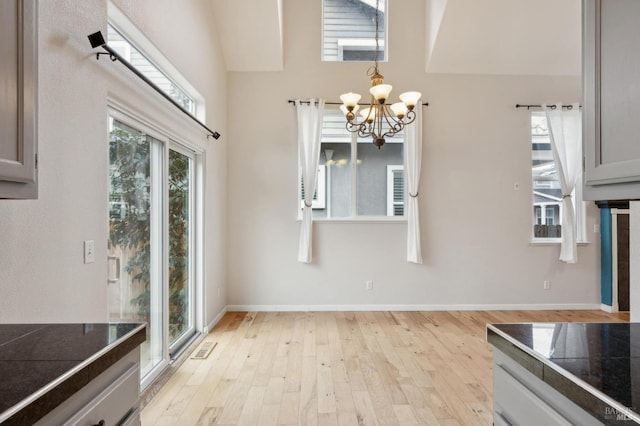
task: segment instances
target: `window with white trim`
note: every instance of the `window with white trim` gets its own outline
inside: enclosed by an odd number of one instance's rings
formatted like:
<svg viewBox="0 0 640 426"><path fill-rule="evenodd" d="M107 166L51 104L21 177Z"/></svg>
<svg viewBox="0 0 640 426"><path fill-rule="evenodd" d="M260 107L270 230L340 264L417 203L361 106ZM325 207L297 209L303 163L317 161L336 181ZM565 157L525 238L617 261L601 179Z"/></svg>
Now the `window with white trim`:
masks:
<svg viewBox="0 0 640 426"><path fill-rule="evenodd" d="M563 197L552 150L548 125L545 113L540 111L531 111L531 164L532 186L532 242L560 242L562 235L561 225L563 213L562 201ZM583 242L587 239L585 226L586 214L585 204L582 200L581 181L577 184L572 196L577 228L577 242Z"/></svg>
<svg viewBox="0 0 640 426"><path fill-rule="evenodd" d="M376 26L376 0L323 0L322 29L322 60L327 61L374 61L376 54L375 32ZM385 61L387 56L385 48L386 32L387 0L379 0L379 31L380 61Z"/></svg>
<svg viewBox="0 0 640 426"><path fill-rule="evenodd" d="M387 216L403 216L404 214L405 195L404 186L404 166L400 165L387 165Z"/></svg>
<svg viewBox="0 0 640 426"><path fill-rule="evenodd" d="M325 186L326 188L325 165L319 165L317 177L316 188L313 195L312 204L312 209L325 209L326 203ZM302 178L300 178L300 207L304 209L304 201L305 191L304 184Z"/></svg>
<svg viewBox="0 0 640 426"><path fill-rule="evenodd" d="M111 321L147 321L147 336L141 351L141 388L145 388L156 379L169 364L171 358L183 348L195 334L197 323L202 324L203 303L202 294L202 248L195 237L200 234L198 226L202 219L203 201L198 185L204 172L203 149L191 141L192 136L178 127L182 118L171 104L162 101L155 106L141 93L148 88L131 86L131 93L118 93L119 88L114 88L116 98L124 97L127 107L114 99L109 99L109 217L108 278L109 285L108 308ZM193 115L204 118L204 100L191 83L174 67L166 56L112 2L108 1L108 43L129 62ZM165 107L170 114L159 123L149 114L148 107L159 110Z"/></svg>
<svg viewBox="0 0 640 426"><path fill-rule="evenodd" d="M115 50L134 67L163 91L187 111L195 116L196 103L193 97L188 94L186 90L183 89L146 55L110 23L107 24L107 37L109 45Z"/></svg>
<svg viewBox="0 0 640 426"><path fill-rule="evenodd" d="M404 215L405 192L403 175L404 163L404 139L403 132L392 137L386 138L386 143L379 149L373 145L371 138L358 138L357 134L347 131L344 116L338 109L326 106L324 112L321 139L320 165L316 192L318 200L314 197L313 214L314 219L355 219L370 218L376 220ZM298 194L299 218L302 210L302 189L299 184ZM393 207L389 211L389 202Z"/></svg>
<svg viewBox="0 0 640 426"><path fill-rule="evenodd" d="M338 61L375 61L376 57L376 47L374 39L338 39ZM380 50L380 60L384 59L384 40L379 40Z"/></svg>

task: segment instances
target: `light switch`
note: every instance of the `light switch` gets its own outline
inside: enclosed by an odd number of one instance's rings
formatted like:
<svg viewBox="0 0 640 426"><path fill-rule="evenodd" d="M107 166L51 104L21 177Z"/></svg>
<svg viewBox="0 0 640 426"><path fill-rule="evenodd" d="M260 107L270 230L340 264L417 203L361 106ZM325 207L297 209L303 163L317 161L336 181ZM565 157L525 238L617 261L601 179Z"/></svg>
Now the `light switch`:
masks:
<svg viewBox="0 0 640 426"><path fill-rule="evenodd" d="M84 242L84 264L96 262L95 261L95 247L94 240L87 240L85 241Z"/></svg>

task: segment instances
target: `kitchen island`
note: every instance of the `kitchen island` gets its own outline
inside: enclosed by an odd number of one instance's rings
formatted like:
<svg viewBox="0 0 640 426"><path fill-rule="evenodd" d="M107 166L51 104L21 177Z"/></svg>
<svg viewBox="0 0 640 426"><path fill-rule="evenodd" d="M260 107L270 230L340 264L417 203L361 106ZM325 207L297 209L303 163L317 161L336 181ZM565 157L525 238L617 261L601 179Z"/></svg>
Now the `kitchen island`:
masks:
<svg viewBox="0 0 640 426"><path fill-rule="evenodd" d="M640 324L630 323L524 323L520 324L487 324L487 341L494 346L494 425L627 425L640 424Z"/></svg>
<svg viewBox="0 0 640 426"><path fill-rule="evenodd" d="M145 339L145 325L134 323L102 323L98 324L0 324L0 425L50 424L79 424L88 420L93 424L114 424L121 421L125 424L139 424L138 408L139 386L139 346ZM107 418L113 418L116 422L106 421L103 417L105 411Z"/></svg>

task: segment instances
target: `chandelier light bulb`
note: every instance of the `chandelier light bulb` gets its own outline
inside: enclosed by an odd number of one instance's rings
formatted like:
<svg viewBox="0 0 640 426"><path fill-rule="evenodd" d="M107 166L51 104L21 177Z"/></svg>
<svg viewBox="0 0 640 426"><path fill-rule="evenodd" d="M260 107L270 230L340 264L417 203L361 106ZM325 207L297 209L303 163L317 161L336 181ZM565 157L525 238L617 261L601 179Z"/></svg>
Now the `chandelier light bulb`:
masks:
<svg viewBox="0 0 640 426"><path fill-rule="evenodd" d="M353 107L352 111L348 111L350 110L344 105L340 105L339 109L340 109L345 116L348 116L351 112L352 116L354 114L359 110L360 106L361 105L356 104L355 107Z"/></svg>
<svg viewBox="0 0 640 426"><path fill-rule="evenodd" d="M399 119L402 119L406 115L408 110L407 106L403 103L402 102L393 103L390 107L395 116Z"/></svg>
<svg viewBox="0 0 640 426"><path fill-rule="evenodd" d="M403 93L399 96L402 102L406 105L409 110L413 109L418 103L420 98L421 98L421 93L419 92L407 92Z"/></svg>
<svg viewBox="0 0 640 426"><path fill-rule="evenodd" d="M392 86L388 84L379 84L370 88L370 92L379 103L384 103L388 98L390 93L392 89Z"/></svg>
<svg viewBox="0 0 640 426"><path fill-rule="evenodd" d="M360 114L363 120L369 123L373 122L375 115L375 111L372 111L370 107L366 107L368 108L363 108L360 112Z"/></svg>
<svg viewBox="0 0 640 426"><path fill-rule="evenodd" d="M358 93L348 92L350 93L341 94L340 99L344 104L347 109L353 111L361 98L361 95L357 94Z"/></svg>

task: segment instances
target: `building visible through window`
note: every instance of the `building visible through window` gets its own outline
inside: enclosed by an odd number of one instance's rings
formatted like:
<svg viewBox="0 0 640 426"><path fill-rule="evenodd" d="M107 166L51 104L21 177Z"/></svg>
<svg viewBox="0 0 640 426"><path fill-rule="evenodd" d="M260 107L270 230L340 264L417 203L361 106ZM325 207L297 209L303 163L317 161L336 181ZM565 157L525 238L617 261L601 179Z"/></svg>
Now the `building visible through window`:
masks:
<svg viewBox="0 0 640 426"><path fill-rule="evenodd" d="M376 0L323 0L323 9L322 60L327 61L374 61L376 57L375 31L376 27ZM385 43L386 37L386 0L379 0L379 16L378 20L380 53L378 58L381 62L386 59Z"/></svg>
<svg viewBox="0 0 640 426"><path fill-rule="evenodd" d="M403 133L388 138L381 150L374 146L370 138L358 138L357 134L346 131L344 115L336 109L325 108L321 141L320 166L317 185L313 203L313 218L337 219L367 217L404 216L405 193L404 180ZM302 187L298 194L302 198Z"/></svg>
<svg viewBox="0 0 640 426"><path fill-rule="evenodd" d="M563 196L556 166L553 155L547 119L544 112L535 111L531 113L531 166L533 213L533 241L559 241L562 236L562 228L561 223L564 212L562 204ZM580 191L576 190L572 195L572 199L576 218L578 241L584 241L584 224L585 210Z"/></svg>
<svg viewBox="0 0 640 426"><path fill-rule="evenodd" d="M387 216L404 216L404 203L405 199L404 182L404 166L400 165L387 165Z"/></svg>

